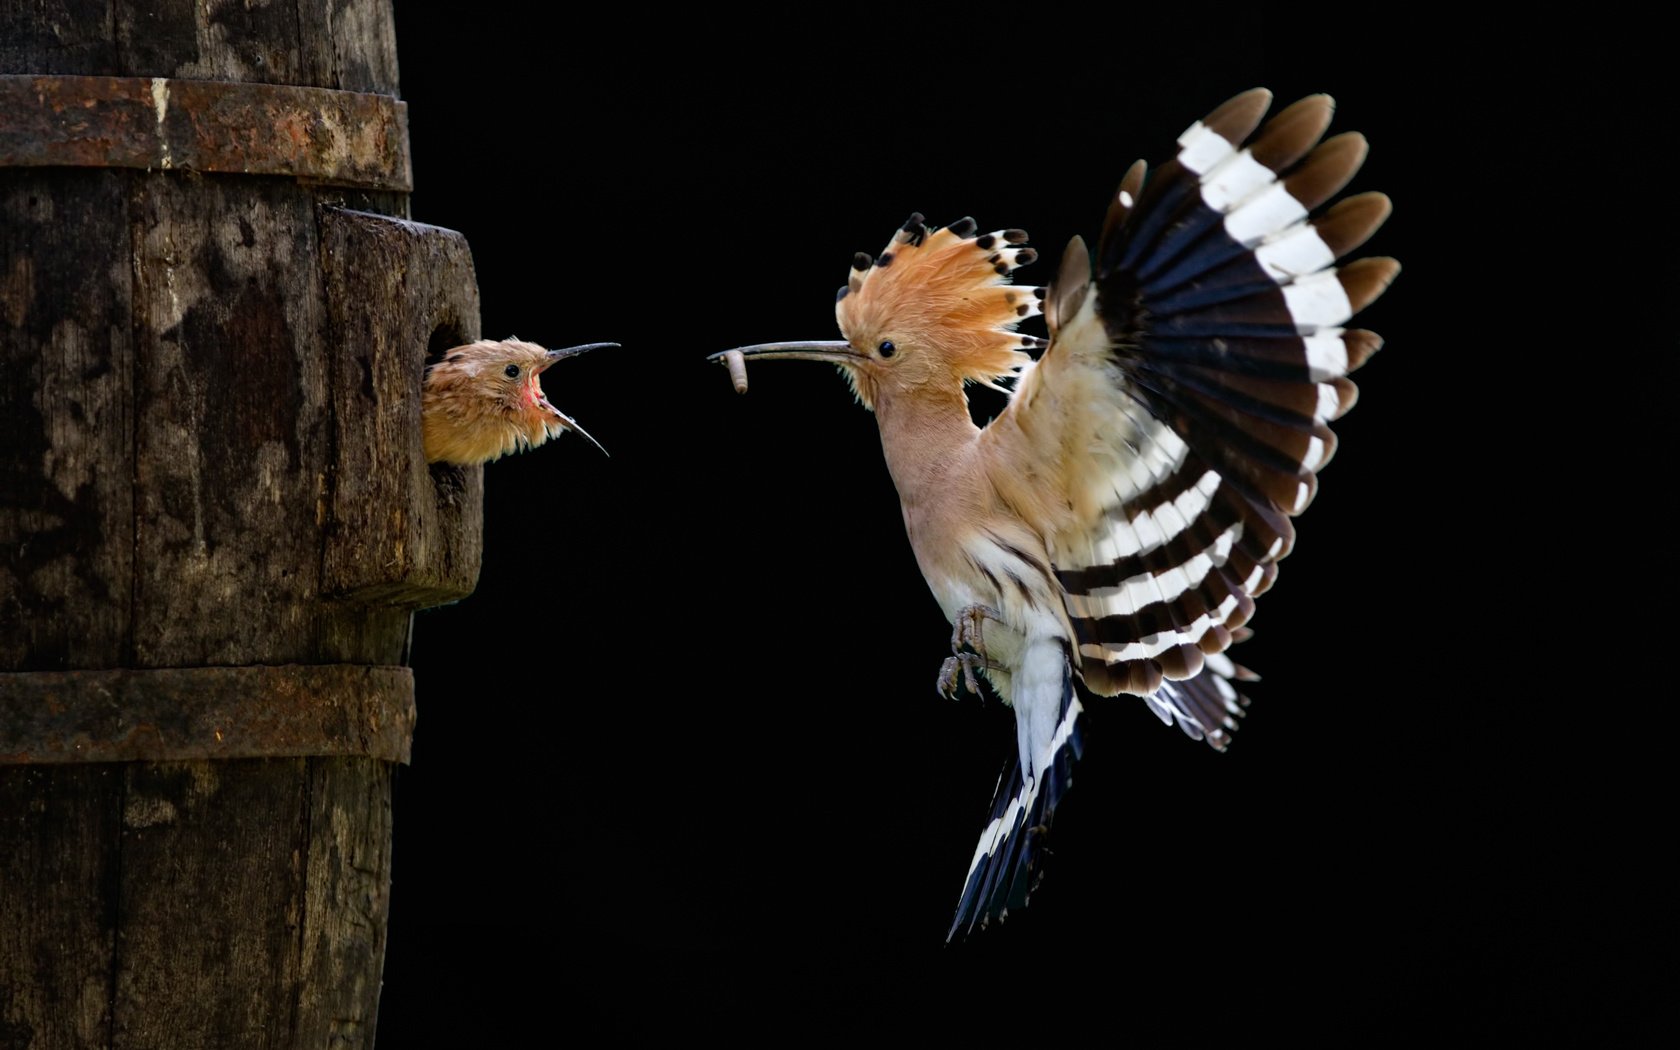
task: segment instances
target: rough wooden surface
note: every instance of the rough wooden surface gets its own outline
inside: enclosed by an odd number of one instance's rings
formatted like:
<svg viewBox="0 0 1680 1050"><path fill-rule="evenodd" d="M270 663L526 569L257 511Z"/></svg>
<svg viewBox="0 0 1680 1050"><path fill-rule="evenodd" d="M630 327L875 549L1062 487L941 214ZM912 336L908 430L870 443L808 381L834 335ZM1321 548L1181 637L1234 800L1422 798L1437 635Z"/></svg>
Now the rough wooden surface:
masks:
<svg viewBox="0 0 1680 1050"><path fill-rule="evenodd" d="M0 111L8 116L0 125L0 166L96 167L288 176L325 184L406 191L412 188L405 105L392 96L309 87L160 78L0 74Z"/></svg>
<svg viewBox="0 0 1680 1050"><path fill-rule="evenodd" d="M91 767L0 767L0 1049L9 1050L108 1046L121 853L110 846L121 839L121 811L126 772L120 764Z"/></svg>
<svg viewBox="0 0 1680 1050"><path fill-rule="evenodd" d="M297 664L400 665L415 601L461 597L477 575L479 476L415 466L419 367L440 332L477 336L478 306L466 245L444 231L335 216L345 204L405 218L406 195L260 176L54 168L0 168L0 435L0 675ZM371 1047L374 1038L389 882L392 762L364 756L0 766L0 1048ZM389 0L162 0L0 0L0 73L244 81L395 94L398 74ZM398 420L389 458L353 445L389 433L384 413ZM356 551L346 548L347 529L395 523ZM375 484L365 474L401 461L401 476ZM358 268L396 261L401 275L366 275ZM390 536L405 544L393 569ZM381 377L364 397L363 372Z"/></svg>
<svg viewBox="0 0 1680 1050"><path fill-rule="evenodd" d="M247 3L242 0L3 0L0 4L0 72L162 77L310 85L356 91L395 94L399 87L394 24L390 0L296 0L290 3Z"/></svg>
<svg viewBox="0 0 1680 1050"><path fill-rule="evenodd" d="M134 664L143 667L309 661L311 651L310 608L316 598L318 578L310 563L319 543L315 521L327 493L327 405L325 365L320 349L322 314L316 283L313 201L305 190L276 180L188 178L149 178L137 188L134 212L136 371L136 495Z"/></svg>
<svg viewBox="0 0 1680 1050"><path fill-rule="evenodd" d="M76 309L96 315L78 326L20 298L37 331L8 329L20 360L41 365L8 372L14 402L43 404L64 419L0 418L0 435L39 458L9 460L17 497L0 496L0 536L17 536L24 561L0 569L0 633L0 669L48 669L121 663L149 667L333 661L395 665L403 660L411 608L463 598L475 585L482 539L480 469L426 468L419 446L419 384L425 349L442 333L448 341L478 338L478 302L469 249L457 232L322 206L309 189L284 180L132 177L128 194L40 205L47 175L0 170L0 200L29 201L84 238L114 211L128 215L122 280L101 284L95 273ZM15 283L24 288L42 265L57 280L53 254L23 251L32 230L20 223ZM69 367L103 382L57 398L40 384ZM20 541L47 542L61 533L61 556L44 576L42 547L29 554ZM93 484L40 480L38 464ZM71 658L103 638L101 655ZM131 295L131 308L113 301L113 288ZM90 535L134 541L88 544ZM63 518L99 516L97 527ZM103 342L78 332L117 333Z"/></svg>
<svg viewBox="0 0 1680 1050"><path fill-rule="evenodd" d="M133 385L134 358L129 315L131 273L127 223L104 222L99 253L87 250L95 218L124 215L128 181L116 172L52 171L0 171L0 406L0 545L0 670L119 665L127 652L131 628L129 594L132 572Z"/></svg>
<svg viewBox="0 0 1680 1050"><path fill-rule="evenodd" d="M299 997L296 1028L299 1033L319 1033L326 1047L363 1047L372 1044L377 1016L367 1008L378 1000L388 918L392 833L392 767L364 760L310 759L309 822L312 846L304 859Z"/></svg>
<svg viewBox="0 0 1680 1050"><path fill-rule="evenodd" d="M328 592L370 602L389 601L409 605L433 605L466 597L476 584L482 540L482 467L428 467L418 439L423 346L448 347L479 339L477 289L469 247L459 232L354 211L328 210L322 217L322 243L337 372L333 378L337 460L323 583ZM376 313L364 307L367 302L393 303L392 310Z"/></svg>
<svg viewBox="0 0 1680 1050"><path fill-rule="evenodd" d="M303 853L308 847L307 826L297 818L307 807L306 759L273 759L242 763L178 763L128 766L122 813L122 871L119 885L113 1046L211 1048L233 1039L250 1048L287 1045L290 1026L274 1023L286 1014L276 1008L295 997Z"/></svg>
<svg viewBox="0 0 1680 1050"><path fill-rule="evenodd" d="M327 664L314 665L23 672L0 675L0 765L331 755L364 756L407 763L415 720L412 674L408 668Z"/></svg>
<svg viewBox="0 0 1680 1050"><path fill-rule="evenodd" d="M91 1047L219 1050L226 1047L370 1047L373 1039L388 910L392 764L368 758L297 758L215 762L0 768L0 887L0 1049Z"/></svg>

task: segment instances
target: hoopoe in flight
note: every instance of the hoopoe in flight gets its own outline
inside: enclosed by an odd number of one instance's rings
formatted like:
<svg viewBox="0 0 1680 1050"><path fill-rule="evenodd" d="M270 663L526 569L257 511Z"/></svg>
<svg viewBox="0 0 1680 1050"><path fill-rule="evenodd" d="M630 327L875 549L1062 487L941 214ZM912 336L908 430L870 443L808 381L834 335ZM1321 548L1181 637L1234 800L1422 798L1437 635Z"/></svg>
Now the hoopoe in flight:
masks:
<svg viewBox="0 0 1680 1050"><path fill-rule="evenodd" d="M425 372L422 401L423 446L427 461L469 465L488 462L522 449L537 446L569 429L578 433L604 452L604 448L571 418L547 401L539 376L555 362L593 349L618 347L616 343L595 343L554 350L514 338L503 341L481 340L449 350Z"/></svg>
<svg viewBox="0 0 1680 1050"><path fill-rule="evenodd" d="M1318 211L1359 170L1368 149L1362 136L1349 132L1320 143L1334 109L1329 96L1305 97L1259 127L1272 95L1260 88L1233 98L1181 135L1177 155L1146 180L1142 161L1126 172L1105 217L1094 255L1074 237L1049 289L1013 285L1008 274L1037 256L1020 229L980 234L971 218L931 231L914 213L876 259L860 252L835 307L844 341L761 344L717 354L744 390L746 360L803 359L837 363L864 405L874 411L918 566L956 631L937 684L951 696L979 670L1016 714L1017 747L969 866L950 936L959 937L1025 903L1038 879L1046 832L1082 749L1081 705L1091 696L1137 695L1165 722L1223 751L1247 701L1232 684L1254 677L1227 657L1294 541L1290 518L1307 508L1337 441L1326 424L1351 408L1357 391L1346 377L1381 346L1375 333L1341 326L1381 294L1400 269L1394 259L1369 258L1333 267L1385 222L1391 203L1380 193L1363 193ZM963 389L967 381L993 386L1014 379L1007 408L984 428L974 425ZM1050 340L1015 333L1017 322L1043 312Z"/></svg>

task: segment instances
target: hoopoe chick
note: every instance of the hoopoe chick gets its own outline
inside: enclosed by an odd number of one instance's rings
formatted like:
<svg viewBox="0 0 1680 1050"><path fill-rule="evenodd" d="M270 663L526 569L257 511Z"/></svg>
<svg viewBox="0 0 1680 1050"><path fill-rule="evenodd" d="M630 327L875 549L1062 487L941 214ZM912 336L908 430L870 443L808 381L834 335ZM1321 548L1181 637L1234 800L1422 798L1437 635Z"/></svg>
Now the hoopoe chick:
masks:
<svg viewBox="0 0 1680 1050"><path fill-rule="evenodd" d="M423 387L422 414L424 450L427 461L471 465L488 462L559 436L565 430L575 431L605 452L601 445L570 417L548 402L539 378L555 362L593 349L616 347L617 343L595 343L554 350L515 338L503 341L482 340L452 349L427 369Z"/></svg>
<svg viewBox="0 0 1680 1050"><path fill-rule="evenodd" d="M860 252L835 307L844 341L762 344L716 354L744 390L746 361L799 358L837 364L876 420L918 566L955 631L937 685L946 694L984 674L1016 715L1016 742L964 881L950 937L959 937L1025 903L1038 880L1047 831L1082 749L1082 706L1093 696L1139 696L1162 721L1223 751L1247 702L1232 683L1253 678L1227 656L1294 542L1291 517L1305 510L1337 442L1326 424L1352 407L1356 390L1346 377L1382 345L1377 335L1342 325L1381 294L1400 268L1391 258L1333 264L1365 241L1390 214L1386 196L1367 192L1319 210L1354 176L1367 153L1363 137L1346 133L1320 143L1334 109L1328 96L1303 98L1260 127L1272 95L1258 88L1227 102L1181 135L1177 155L1146 181L1142 161L1128 170L1106 212L1094 255L1074 237L1049 288L1014 286L1009 274L1036 256L1019 229L981 234L971 218L932 231L914 213L876 259ZM963 385L1011 382L1007 408L983 429L973 423ZM1043 312L1050 340L1017 334L1016 323Z"/></svg>

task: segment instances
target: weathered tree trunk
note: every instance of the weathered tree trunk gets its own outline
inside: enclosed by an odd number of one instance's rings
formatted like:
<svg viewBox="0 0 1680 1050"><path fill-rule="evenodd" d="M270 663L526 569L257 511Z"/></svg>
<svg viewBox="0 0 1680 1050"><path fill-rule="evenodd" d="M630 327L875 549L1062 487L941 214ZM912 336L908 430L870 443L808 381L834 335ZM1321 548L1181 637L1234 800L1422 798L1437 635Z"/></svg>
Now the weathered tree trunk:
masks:
<svg viewBox="0 0 1680 1050"><path fill-rule="evenodd" d="M0 0L0 1048L372 1046L385 938L392 770L408 757L414 698L405 656L412 609L469 594L479 571L482 473L424 464L417 417L425 355L480 335L471 255L459 234L407 222L408 152L388 0L301 0L267 3Z"/></svg>

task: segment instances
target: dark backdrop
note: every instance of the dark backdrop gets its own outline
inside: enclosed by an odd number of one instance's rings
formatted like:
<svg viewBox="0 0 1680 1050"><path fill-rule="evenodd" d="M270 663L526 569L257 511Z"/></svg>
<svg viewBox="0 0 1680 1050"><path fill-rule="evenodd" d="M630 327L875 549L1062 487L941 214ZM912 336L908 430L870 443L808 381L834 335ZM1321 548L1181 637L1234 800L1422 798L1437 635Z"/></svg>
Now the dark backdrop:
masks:
<svg viewBox="0 0 1680 1050"><path fill-rule="evenodd" d="M799 16L807 28L596 12L588 26L473 22L404 6L398 33L416 176L414 218L464 231L475 252L486 336L624 345L561 365L545 385L612 453L608 459L575 438L488 467L484 572L471 599L417 617L413 653L420 717L412 766L399 772L392 911L380 1030L382 1047L690 1033L953 1032L1016 1023L1052 1031L1238 1040L1263 1032L1338 1037L1488 1035L1531 1026L1579 1037L1616 1030L1646 987L1599 979L1651 919L1605 908L1628 891L1577 758L1540 739L1573 657L1513 627L1544 616L1515 587L1538 564L1502 543L1512 505L1533 494L1509 474L1518 405L1496 330L1508 258L1495 252L1502 124L1527 90L1478 58L1492 41L1430 40L1241 17L1066 23L1030 8L985 24L863 25L845 8ZM1093 234L1120 175L1135 156L1162 162L1185 125L1252 85L1339 97L1333 130L1365 131L1373 152L1352 188L1388 191L1396 214L1364 251L1399 256L1407 269L1360 323L1385 335L1316 500L1238 658L1264 675L1236 744L1223 756L1162 726L1135 700L1098 704L1046 880L1028 910L972 944L942 942L1013 728L1002 705L934 694L950 631L915 568L873 423L830 368L764 364L742 398L705 354L749 342L836 337L832 303L854 251L877 253L906 214L1026 228L1047 258L1018 276L1042 284L1069 236Z"/></svg>

